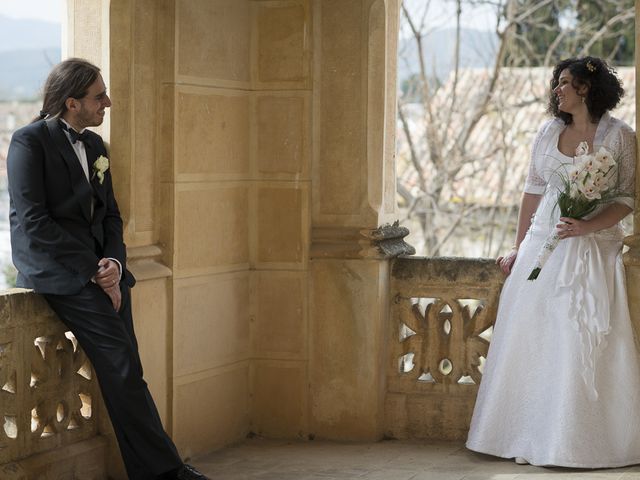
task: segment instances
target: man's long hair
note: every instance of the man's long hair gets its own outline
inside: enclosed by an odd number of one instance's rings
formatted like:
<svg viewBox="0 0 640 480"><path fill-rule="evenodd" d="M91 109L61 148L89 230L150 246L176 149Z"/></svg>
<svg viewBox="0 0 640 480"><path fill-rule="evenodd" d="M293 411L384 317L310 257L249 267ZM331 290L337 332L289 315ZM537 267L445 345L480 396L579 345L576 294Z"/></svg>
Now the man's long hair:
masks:
<svg viewBox="0 0 640 480"><path fill-rule="evenodd" d="M86 60L78 58L71 58L61 62L53 68L48 76L44 86L43 97L43 105L39 115L32 120L32 123L39 120L49 117L54 117L63 115L67 109L65 101L69 98L80 99L86 96L89 88L96 80L100 73L100 69Z"/></svg>

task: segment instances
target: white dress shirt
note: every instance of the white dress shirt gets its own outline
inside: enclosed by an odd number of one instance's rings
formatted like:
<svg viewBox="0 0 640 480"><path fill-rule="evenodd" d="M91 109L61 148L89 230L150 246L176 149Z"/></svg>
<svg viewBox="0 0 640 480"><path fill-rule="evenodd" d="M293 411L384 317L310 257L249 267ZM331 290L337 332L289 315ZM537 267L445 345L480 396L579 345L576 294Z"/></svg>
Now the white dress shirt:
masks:
<svg viewBox="0 0 640 480"><path fill-rule="evenodd" d="M85 146L83 142L79 140L72 144L70 133L66 130L64 130L65 134L69 141L79 160L79 162L84 172L88 182L90 182L89 170L87 156ZM74 128L67 122L61 118L59 119L70 129ZM83 133L85 129L82 129L79 133Z"/></svg>

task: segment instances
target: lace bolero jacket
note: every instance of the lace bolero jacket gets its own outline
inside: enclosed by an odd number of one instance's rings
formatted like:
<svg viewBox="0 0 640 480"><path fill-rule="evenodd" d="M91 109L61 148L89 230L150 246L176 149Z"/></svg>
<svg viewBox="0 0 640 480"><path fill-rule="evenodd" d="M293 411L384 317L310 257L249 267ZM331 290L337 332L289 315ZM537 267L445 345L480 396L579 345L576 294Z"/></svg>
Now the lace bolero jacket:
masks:
<svg viewBox="0 0 640 480"><path fill-rule="evenodd" d="M596 151L603 146L609 150L618 164L618 187L623 195L612 200L632 208L634 207L636 153L636 142L635 133L631 127L621 120L613 117L606 112L600 119L594 140L594 150ZM540 195L544 194L558 166L558 158L563 157L567 163L570 159L559 152L557 147L559 135L566 126L561 119L555 118L544 123L537 133L532 146L531 161L523 192Z"/></svg>

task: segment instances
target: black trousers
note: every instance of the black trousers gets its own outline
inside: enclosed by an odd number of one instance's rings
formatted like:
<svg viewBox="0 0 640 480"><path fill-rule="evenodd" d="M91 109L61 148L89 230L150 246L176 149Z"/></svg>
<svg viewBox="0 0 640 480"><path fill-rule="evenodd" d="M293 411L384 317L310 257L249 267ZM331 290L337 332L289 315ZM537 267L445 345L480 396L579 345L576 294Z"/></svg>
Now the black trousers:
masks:
<svg viewBox="0 0 640 480"><path fill-rule="evenodd" d="M89 282L78 294L69 296L45 294L45 299L62 321L73 333L93 365L114 429L129 478L133 480L148 480L162 478L163 474L180 467L182 463L175 446L164 430L155 405L145 382L132 320L130 291L128 287L121 281L122 301L120 312L116 312L109 298L99 286Z"/></svg>

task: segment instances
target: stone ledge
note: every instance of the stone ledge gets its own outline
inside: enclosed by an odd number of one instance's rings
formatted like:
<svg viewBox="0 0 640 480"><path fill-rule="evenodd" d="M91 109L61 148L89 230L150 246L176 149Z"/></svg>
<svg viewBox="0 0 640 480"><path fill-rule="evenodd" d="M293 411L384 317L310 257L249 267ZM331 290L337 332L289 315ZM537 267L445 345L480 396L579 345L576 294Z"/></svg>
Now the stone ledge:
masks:
<svg viewBox="0 0 640 480"><path fill-rule="evenodd" d="M623 243L630 249L624 253L623 258L625 266L630 267L635 267L640 266L640 235L634 234L624 238Z"/></svg>
<svg viewBox="0 0 640 480"><path fill-rule="evenodd" d="M131 271L138 281L142 281L170 277L173 271L161 261L163 251L158 245L149 245L147 246L129 248L127 252L128 257L127 268Z"/></svg>
<svg viewBox="0 0 640 480"><path fill-rule="evenodd" d="M398 280L409 281L435 282L440 285L455 284L462 284L485 287L489 284L501 286L505 278L502 272L493 259L477 258L441 257L412 257L410 258L399 258L394 260L392 271L392 277Z"/></svg>
<svg viewBox="0 0 640 480"><path fill-rule="evenodd" d="M0 477L4 480L32 480L36 479L49 480L107 480L106 463L107 440L101 436L97 436L90 439L61 447L16 461L0 465Z"/></svg>

